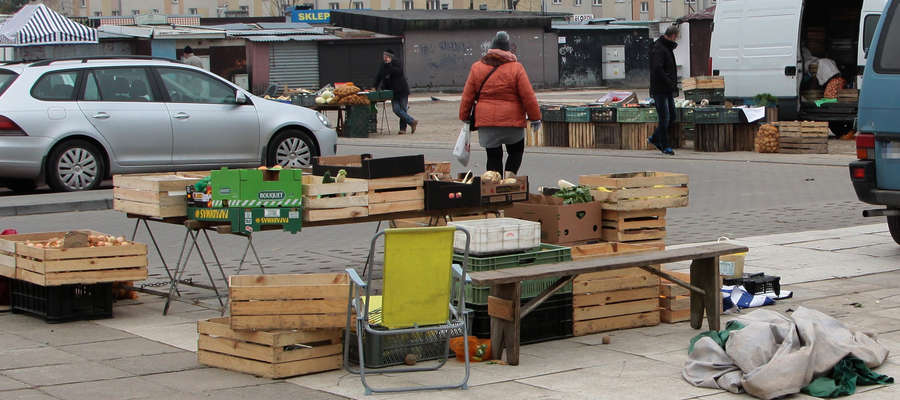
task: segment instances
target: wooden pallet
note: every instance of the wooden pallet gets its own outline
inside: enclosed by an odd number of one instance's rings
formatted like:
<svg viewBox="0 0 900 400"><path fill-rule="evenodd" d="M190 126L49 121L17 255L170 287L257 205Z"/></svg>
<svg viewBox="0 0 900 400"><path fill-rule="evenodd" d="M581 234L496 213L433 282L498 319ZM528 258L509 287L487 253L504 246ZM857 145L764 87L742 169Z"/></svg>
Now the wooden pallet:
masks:
<svg viewBox="0 0 900 400"><path fill-rule="evenodd" d="M780 121L776 124L778 128L780 137L828 137L831 132L828 125L828 122L822 121Z"/></svg>
<svg viewBox="0 0 900 400"><path fill-rule="evenodd" d="M594 142L596 148L613 149L621 149L622 124L614 123L594 123Z"/></svg>
<svg viewBox="0 0 900 400"><path fill-rule="evenodd" d="M690 320L690 309L691 303L689 290L681 286L661 278L659 304L661 308L661 322L672 323L681 322ZM665 271L669 274L685 282L690 282L690 274L681 272L671 271Z"/></svg>
<svg viewBox="0 0 900 400"><path fill-rule="evenodd" d="M759 128L759 124L734 124L734 134L733 151L747 151L751 152L754 151L756 135Z"/></svg>
<svg viewBox="0 0 900 400"><path fill-rule="evenodd" d="M828 138L823 136L817 137L787 137L783 136L779 138L779 153L796 154L828 154Z"/></svg>
<svg viewBox="0 0 900 400"><path fill-rule="evenodd" d="M652 150L656 148L647 141L653 134L654 130L656 129L657 123L621 123L621 149L626 150Z"/></svg>
<svg viewBox="0 0 900 400"><path fill-rule="evenodd" d="M589 186L593 188L603 188L603 190L593 190L594 200L603 201L603 210L626 211L656 209L687 206L689 192L688 185L689 177L683 173L652 172L641 172L603 175L583 175L579 177L579 184Z"/></svg>
<svg viewBox="0 0 900 400"><path fill-rule="evenodd" d="M303 209L305 221L319 221L337 219L343 219L368 216L369 212L368 206L369 200L368 194L369 188L367 180L363 179L345 178L345 182L322 184L322 176L303 175ZM336 195L340 197L322 197Z"/></svg>
<svg viewBox="0 0 900 400"><path fill-rule="evenodd" d="M687 91L697 89L724 89L725 85L724 76L699 76L697 77L684 78L682 81L682 90Z"/></svg>
<svg viewBox="0 0 900 400"><path fill-rule="evenodd" d="M595 128L594 123L586 122L584 123L568 123L569 141L569 147L576 148L596 148L595 135Z"/></svg>
<svg viewBox="0 0 900 400"><path fill-rule="evenodd" d="M368 201L369 215L373 215L399 212L424 210L425 206L424 179L424 174L418 174L409 176L375 179L368 180Z"/></svg>
<svg viewBox="0 0 900 400"><path fill-rule="evenodd" d="M659 277L643 269L635 267L631 268L577 275L573 281L573 329L576 336L618 329L659 324ZM657 250L652 247L634 245L623 243L599 243L590 245L579 246L572 249L573 259L581 259Z"/></svg>
<svg viewBox="0 0 900 400"><path fill-rule="evenodd" d="M204 321L198 321L198 362L205 365L275 379L339 369L342 363L342 329L251 331L237 331L230 329L230 318L216 318Z"/></svg>
<svg viewBox="0 0 900 400"><path fill-rule="evenodd" d="M734 151L735 147L735 136L733 124L697 124L696 136L694 142L694 150L702 152L723 152Z"/></svg>
<svg viewBox="0 0 900 400"><path fill-rule="evenodd" d="M113 175L113 209L131 214L160 218L175 217L186 217L186 186L192 185L204 177L210 175L208 171L190 172Z"/></svg>
<svg viewBox="0 0 900 400"><path fill-rule="evenodd" d="M602 238L607 241L612 242L627 242L658 239L664 239L666 235L666 209L653 209L649 210L621 211L607 211L602 214Z"/></svg>
<svg viewBox="0 0 900 400"><path fill-rule="evenodd" d="M562 122L548 121L550 122L544 122L541 129L543 138L543 142L545 146L558 147L569 147L568 123Z"/></svg>
<svg viewBox="0 0 900 400"><path fill-rule="evenodd" d="M229 277L229 299L231 314L231 328L237 330L253 329L258 330L281 329L317 329L338 328L345 327L349 286L349 277L344 273L321 274L263 275L237 275Z"/></svg>

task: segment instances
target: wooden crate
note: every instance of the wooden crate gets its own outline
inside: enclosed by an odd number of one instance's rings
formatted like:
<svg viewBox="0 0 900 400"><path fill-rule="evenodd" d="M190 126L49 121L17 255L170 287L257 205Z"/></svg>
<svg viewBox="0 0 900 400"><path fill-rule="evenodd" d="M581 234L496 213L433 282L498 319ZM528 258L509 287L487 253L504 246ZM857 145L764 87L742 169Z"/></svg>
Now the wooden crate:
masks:
<svg viewBox="0 0 900 400"><path fill-rule="evenodd" d="M698 124L694 144L694 150L702 152L723 152L734 151L735 147L734 124Z"/></svg>
<svg viewBox="0 0 900 400"><path fill-rule="evenodd" d="M345 219L368 216L369 212L368 206L369 200L368 194L369 190L368 180L363 179L347 178L341 183L322 184L322 176L303 175L303 209L305 221L318 221L338 219ZM322 196L338 195L340 197L322 197Z"/></svg>
<svg viewBox="0 0 900 400"><path fill-rule="evenodd" d="M541 128L544 146L559 147L569 147L568 123L564 122L557 122L549 121L542 123L542 128Z"/></svg>
<svg viewBox="0 0 900 400"><path fill-rule="evenodd" d="M858 89L840 89L838 93L838 97L837 98L839 102L844 103L858 103L859 91Z"/></svg>
<svg viewBox="0 0 900 400"><path fill-rule="evenodd" d="M282 378L339 369L342 364L342 329L249 331L237 331L230 329L230 318L216 318L204 321L198 321L198 362L209 366L241 372L273 379Z"/></svg>
<svg viewBox="0 0 900 400"><path fill-rule="evenodd" d="M186 216L186 186L193 185L204 177L209 175L209 171L191 172L113 175L113 209L132 214L161 218Z"/></svg>
<svg viewBox="0 0 900 400"><path fill-rule="evenodd" d="M451 162L435 162L425 161L425 173L426 179L445 180L452 180L452 167Z"/></svg>
<svg viewBox="0 0 900 400"><path fill-rule="evenodd" d="M661 322L672 323L681 322L690 320L690 290L664 279L661 278L659 303L661 308ZM669 274L685 282L690 282L690 274L681 272L671 271L665 271Z"/></svg>
<svg viewBox="0 0 900 400"><path fill-rule="evenodd" d="M652 136L655 129L656 129L657 123L621 123L621 149L626 150L652 150L656 148L651 144L647 140Z"/></svg>
<svg viewBox="0 0 900 400"><path fill-rule="evenodd" d="M621 147L622 125L617 123L594 123L594 142L596 148L615 149L620 149Z"/></svg>
<svg viewBox="0 0 900 400"><path fill-rule="evenodd" d="M231 314L230 326L234 330L307 329L340 328L345 327L349 286L349 277L344 273L323 273L319 274L257 275L237 275L229 277L229 299Z"/></svg>
<svg viewBox="0 0 900 400"><path fill-rule="evenodd" d="M0 271L3 275L42 286L56 286L70 284L86 284L125 281L139 281L147 279L147 248L145 244L132 242L128 245L104 247L58 248L39 248L27 246L26 241L39 242L48 241L55 238L63 238L67 232L40 233L11 235L0 237ZM89 235L102 235L102 233L86 230ZM15 275L9 276L13 270Z"/></svg>
<svg viewBox="0 0 900 400"><path fill-rule="evenodd" d="M682 81L682 89L686 91L698 89L724 89L725 85L724 76L699 76L695 77L684 78Z"/></svg>
<svg viewBox="0 0 900 400"><path fill-rule="evenodd" d="M573 282L573 307L574 335L578 336L612 330L659 324L659 277L643 269L635 267L631 268L577 275ZM572 255L575 260L658 250L653 247L634 245L626 243L600 243L589 245L572 247Z"/></svg>
<svg viewBox="0 0 900 400"><path fill-rule="evenodd" d="M759 128L759 124L734 124L734 134L733 151L747 151L751 152L754 150L756 134Z"/></svg>
<svg viewBox="0 0 900 400"><path fill-rule="evenodd" d="M528 124L525 129L525 134L526 146L531 147L540 147L544 146L544 136L543 127L537 130L530 129L532 125Z"/></svg>
<svg viewBox="0 0 900 400"><path fill-rule="evenodd" d="M648 210L622 211L607 211L602 214L602 238L607 241L612 242L627 242L660 239L664 239L666 235L666 209L652 209Z"/></svg>
<svg viewBox="0 0 900 400"><path fill-rule="evenodd" d="M828 154L828 141L827 137L783 137L779 137L779 153L794 154Z"/></svg>
<svg viewBox="0 0 900 400"><path fill-rule="evenodd" d="M776 123L778 128L780 137L828 137L831 132L828 125L828 122L822 121L780 121Z"/></svg>
<svg viewBox="0 0 900 400"><path fill-rule="evenodd" d="M368 209L369 215L383 214L407 211L415 211L424 210L425 206L424 179L424 173L415 175L389 178L372 179L368 180Z"/></svg>
<svg viewBox="0 0 900 400"><path fill-rule="evenodd" d="M576 148L596 148L595 135L595 128L593 123L587 122L572 122L568 124L569 140L569 147Z"/></svg>
<svg viewBox="0 0 900 400"><path fill-rule="evenodd" d="M676 207L684 207L688 205L688 176L684 173L652 172L640 172L602 175L583 175L579 177L579 184L589 186L593 188L604 188L605 191L593 190L595 200L604 202L603 210L626 211L667 208Z"/></svg>

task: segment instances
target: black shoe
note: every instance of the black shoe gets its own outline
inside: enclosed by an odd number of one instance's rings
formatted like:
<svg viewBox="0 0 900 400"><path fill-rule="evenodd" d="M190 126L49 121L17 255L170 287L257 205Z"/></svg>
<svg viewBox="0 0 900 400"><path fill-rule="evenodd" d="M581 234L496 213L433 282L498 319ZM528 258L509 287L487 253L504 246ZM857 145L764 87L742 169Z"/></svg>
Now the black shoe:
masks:
<svg viewBox="0 0 900 400"><path fill-rule="evenodd" d="M648 138L648 143L654 145L659 151L664 152L665 152L662 146L659 144L653 141L651 136L651 138Z"/></svg>

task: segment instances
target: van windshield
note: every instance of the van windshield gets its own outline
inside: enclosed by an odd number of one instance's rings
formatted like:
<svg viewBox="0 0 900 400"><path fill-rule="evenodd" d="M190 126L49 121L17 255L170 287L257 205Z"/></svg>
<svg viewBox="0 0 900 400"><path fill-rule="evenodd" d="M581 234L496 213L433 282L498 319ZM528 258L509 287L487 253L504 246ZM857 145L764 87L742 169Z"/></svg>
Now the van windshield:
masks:
<svg viewBox="0 0 900 400"><path fill-rule="evenodd" d="M19 75L9 70L0 69L0 94L1 96Z"/></svg>
<svg viewBox="0 0 900 400"><path fill-rule="evenodd" d="M879 73L900 74L900 51L895 50L900 47L900 18L897 14L900 7L900 1L893 1L885 16L885 20L878 43L875 63L875 70ZM890 48L894 51L885 51Z"/></svg>
<svg viewBox="0 0 900 400"><path fill-rule="evenodd" d="M863 27L863 50L865 54L867 54L880 18L880 14L873 14L865 17Z"/></svg>

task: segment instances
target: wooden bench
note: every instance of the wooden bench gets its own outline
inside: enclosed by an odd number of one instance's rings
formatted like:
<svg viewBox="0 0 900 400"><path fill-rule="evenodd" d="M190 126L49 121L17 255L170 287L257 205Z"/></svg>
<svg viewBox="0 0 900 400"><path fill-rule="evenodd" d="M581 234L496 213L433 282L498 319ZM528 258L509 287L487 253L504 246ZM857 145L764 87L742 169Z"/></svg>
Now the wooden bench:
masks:
<svg viewBox="0 0 900 400"><path fill-rule="evenodd" d="M638 253L569 262L469 273L473 285L491 287L488 303L488 312L491 317L491 346L494 359L500 359L506 348L508 365L519 365L519 349L520 321L540 304L580 274L614 270L632 267L638 267L669 280L692 291L691 300L691 327L700 330L705 310L708 318L708 329L719 330L722 305L718 258L723 255L746 252L748 247L725 243L718 243L677 249ZM521 281L558 276L556 283L523 306L520 302ZM689 284L649 265L692 260Z"/></svg>

